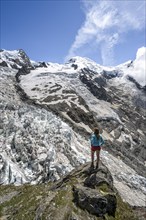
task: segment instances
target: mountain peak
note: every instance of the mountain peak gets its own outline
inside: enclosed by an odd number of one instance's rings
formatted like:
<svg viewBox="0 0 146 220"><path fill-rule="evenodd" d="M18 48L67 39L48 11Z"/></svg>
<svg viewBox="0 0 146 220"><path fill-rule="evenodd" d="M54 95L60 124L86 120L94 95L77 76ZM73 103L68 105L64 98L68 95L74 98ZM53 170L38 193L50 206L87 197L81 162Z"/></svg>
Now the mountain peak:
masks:
<svg viewBox="0 0 146 220"><path fill-rule="evenodd" d="M80 62L84 62L82 63L87 62L88 62L92 63L97 64L97 63L90 59L86 57L75 56L69 59L70 64L71 63Z"/></svg>
<svg viewBox="0 0 146 220"><path fill-rule="evenodd" d="M31 68L32 67L29 58L23 49L18 49L20 50L11 50L13 51L6 50L2 50L0 53L0 62L1 66L6 66L11 68L18 69L22 68L22 66L24 66L28 68Z"/></svg>

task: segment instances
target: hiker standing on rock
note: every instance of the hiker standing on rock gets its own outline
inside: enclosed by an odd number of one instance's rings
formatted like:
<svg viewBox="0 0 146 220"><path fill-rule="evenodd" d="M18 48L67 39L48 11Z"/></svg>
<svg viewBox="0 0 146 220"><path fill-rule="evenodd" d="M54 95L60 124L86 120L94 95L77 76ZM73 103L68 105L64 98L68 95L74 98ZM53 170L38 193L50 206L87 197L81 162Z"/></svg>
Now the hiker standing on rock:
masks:
<svg viewBox="0 0 146 220"><path fill-rule="evenodd" d="M90 138L91 146L91 167L94 168L94 154L96 151L97 160L96 165L96 169L98 169L99 164L99 160L101 147L104 143L103 139L99 132L99 129L98 128L94 128L94 132L91 136Z"/></svg>

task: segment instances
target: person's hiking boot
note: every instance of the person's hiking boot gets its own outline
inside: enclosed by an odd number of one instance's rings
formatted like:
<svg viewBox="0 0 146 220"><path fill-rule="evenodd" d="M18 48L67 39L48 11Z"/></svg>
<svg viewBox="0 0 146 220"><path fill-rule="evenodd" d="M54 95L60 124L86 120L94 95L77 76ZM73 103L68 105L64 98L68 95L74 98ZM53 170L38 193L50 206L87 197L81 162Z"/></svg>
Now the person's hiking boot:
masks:
<svg viewBox="0 0 146 220"><path fill-rule="evenodd" d="M97 163L96 165L96 169L98 169L99 165Z"/></svg>
<svg viewBox="0 0 146 220"><path fill-rule="evenodd" d="M90 168L94 169L94 163L92 161Z"/></svg>

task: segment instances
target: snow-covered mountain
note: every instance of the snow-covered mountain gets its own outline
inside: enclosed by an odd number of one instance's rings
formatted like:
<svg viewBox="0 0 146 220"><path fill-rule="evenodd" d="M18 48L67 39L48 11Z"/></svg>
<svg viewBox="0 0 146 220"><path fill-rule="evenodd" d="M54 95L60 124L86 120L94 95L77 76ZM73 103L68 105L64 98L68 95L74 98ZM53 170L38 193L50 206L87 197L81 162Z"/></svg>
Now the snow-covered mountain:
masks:
<svg viewBox="0 0 146 220"><path fill-rule="evenodd" d="M72 170L73 168L90 160L90 151L89 136L95 126L99 127L106 142L101 156L103 161L112 173L114 180L114 184L121 194L130 204L138 206L144 206L146 193L146 174L145 176L146 156L145 123L146 119L145 114L146 98L145 93L146 83L144 78L145 72L145 60L146 48L139 48L135 61L130 61L115 67L105 67L98 64L87 58L74 57L65 64L39 62L31 61L23 50L8 51L4 50L0 50L0 88L0 137L0 183L5 184L12 183L17 184L29 182L36 183L57 179ZM125 189L129 194L128 198L125 194Z"/></svg>

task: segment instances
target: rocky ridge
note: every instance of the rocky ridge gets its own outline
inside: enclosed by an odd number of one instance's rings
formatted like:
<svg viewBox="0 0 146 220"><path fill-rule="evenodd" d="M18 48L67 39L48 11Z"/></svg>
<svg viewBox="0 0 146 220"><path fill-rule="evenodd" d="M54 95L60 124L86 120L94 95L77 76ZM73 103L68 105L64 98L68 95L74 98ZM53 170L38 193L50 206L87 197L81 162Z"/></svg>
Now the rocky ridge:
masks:
<svg viewBox="0 0 146 220"><path fill-rule="evenodd" d="M126 203L124 203L113 186L113 180L111 174L103 164L101 164L100 169L96 170L91 169L89 164L84 165L80 166L76 169L56 182L48 184L43 184L32 186L26 184L22 186L17 187L11 186L2 186L0 194L0 215L2 219L13 219L17 220L21 219L32 219L39 220L37 219L62 220L85 220L101 220L105 219L110 220L114 219L117 220L126 220L124 219L133 220L144 219L144 213L138 214L140 213L135 210L132 211L131 207Z"/></svg>

